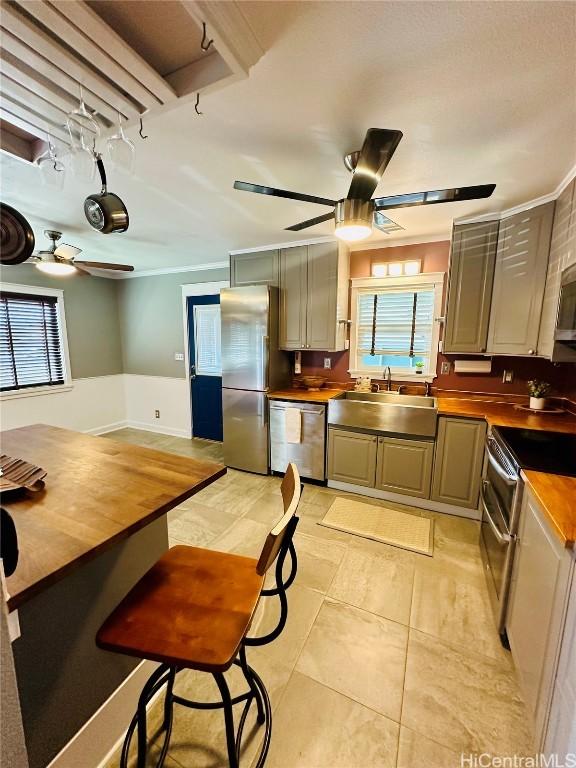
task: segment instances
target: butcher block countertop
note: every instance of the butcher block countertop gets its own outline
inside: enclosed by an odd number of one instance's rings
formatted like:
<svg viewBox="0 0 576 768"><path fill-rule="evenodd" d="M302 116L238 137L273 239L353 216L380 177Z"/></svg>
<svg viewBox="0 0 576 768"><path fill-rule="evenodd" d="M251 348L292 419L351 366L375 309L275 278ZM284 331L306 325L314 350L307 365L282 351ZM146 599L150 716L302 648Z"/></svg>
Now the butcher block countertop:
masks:
<svg viewBox="0 0 576 768"><path fill-rule="evenodd" d="M525 410L518 409L513 403L495 402L478 399L452 398L440 395L438 397L439 415L457 416L475 418L484 418L490 426L502 426L541 430L576 433L576 415L568 412L548 414L538 414Z"/></svg>
<svg viewBox="0 0 576 768"><path fill-rule="evenodd" d="M226 468L220 464L195 460L132 445L102 437L96 437L44 425L35 425L0 433L1 453L24 459L47 470L45 489L36 493L20 491L2 495L2 505L11 513L17 530L20 556L16 571L7 581L9 596L8 606L11 610L66 576L70 572L166 513L226 473Z"/></svg>
<svg viewBox="0 0 576 768"><path fill-rule="evenodd" d="M290 389L274 391L267 393L268 398L272 399L299 402L322 403L326 403L331 399L341 394L345 390L335 389L321 389L316 391L312 391L304 389L295 389Z"/></svg>
<svg viewBox="0 0 576 768"><path fill-rule="evenodd" d="M529 470L522 470L522 476L538 500L543 511L546 515L555 531L563 542L565 547L573 550L576 540L576 477L570 477Z"/></svg>

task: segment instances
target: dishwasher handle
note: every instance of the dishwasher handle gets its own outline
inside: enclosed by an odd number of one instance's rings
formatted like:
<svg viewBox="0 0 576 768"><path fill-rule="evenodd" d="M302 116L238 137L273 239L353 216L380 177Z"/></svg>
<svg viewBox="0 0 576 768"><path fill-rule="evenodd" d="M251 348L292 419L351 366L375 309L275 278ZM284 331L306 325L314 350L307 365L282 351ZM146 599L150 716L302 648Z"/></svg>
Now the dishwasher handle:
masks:
<svg viewBox="0 0 576 768"><path fill-rule="evenodd" d="M297 409L303 413L309 413L317 415L323 415L325 412L325 405L314 405L310 404L300 405L297 403L286 402L270 401L270 410L285 410L289 408Z"/></svg>

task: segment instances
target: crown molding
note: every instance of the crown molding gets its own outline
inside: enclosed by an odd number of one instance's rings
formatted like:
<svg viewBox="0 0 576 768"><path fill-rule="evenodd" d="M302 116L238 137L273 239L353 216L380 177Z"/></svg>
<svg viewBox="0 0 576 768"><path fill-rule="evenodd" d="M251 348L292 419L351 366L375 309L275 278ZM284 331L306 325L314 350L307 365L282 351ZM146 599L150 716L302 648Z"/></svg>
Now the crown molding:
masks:
<svg viewBox="0 0 576 768"><path fill-rule="evenodd" d="M229 260L218 262L190 265L179 267L170 267L136 271L129 273L121 273L113 276L107 275L113 279L133 279L143 277L161 276L163 275L206 271L218 269L229 269Z"/></svg>
<svg viewBox="0 0 576 768"><path fill-rule="evenodd" d="M233 250L229 252L231 256L234 255L280 249L300 246L305 245L311 245L320 243L335 242L342 242L332 235L313 238L295 241L269 244L241 249Z"/></svg>
<svg viewBox="0 0 576 768"><path fill-rule="evenodd" d="M456 218L453 220L455 225L499 220L531 209L538 206L557 200L564 190L572 181L576 176L576 166L575 164L557 186L554 191L545 195L499 212L488 213L477 216L471 216Z"/></svg>

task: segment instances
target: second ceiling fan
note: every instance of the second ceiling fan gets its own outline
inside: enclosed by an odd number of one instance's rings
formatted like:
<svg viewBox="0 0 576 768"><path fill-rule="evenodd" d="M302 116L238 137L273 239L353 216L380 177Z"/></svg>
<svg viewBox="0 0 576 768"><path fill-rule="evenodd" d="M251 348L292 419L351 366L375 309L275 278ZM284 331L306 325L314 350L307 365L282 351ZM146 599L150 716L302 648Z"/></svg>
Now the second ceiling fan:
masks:
<svg viewBox="0 0 576 768"><path fill-rule="evenodd" d="M401 131L374 128L368 130L361 150L345 156L345 164L353 174L347 198L335 200L235 180L234 189L314 203L332 208L330 212L285 228L291 231L298 231L334 219L336 236L347 241L363 240L372 233L373 226L387 233L402 228L382 213L392 209L491 197L496 185L489 184L411 193L377 198L371 198L403 135Z"/></svg>

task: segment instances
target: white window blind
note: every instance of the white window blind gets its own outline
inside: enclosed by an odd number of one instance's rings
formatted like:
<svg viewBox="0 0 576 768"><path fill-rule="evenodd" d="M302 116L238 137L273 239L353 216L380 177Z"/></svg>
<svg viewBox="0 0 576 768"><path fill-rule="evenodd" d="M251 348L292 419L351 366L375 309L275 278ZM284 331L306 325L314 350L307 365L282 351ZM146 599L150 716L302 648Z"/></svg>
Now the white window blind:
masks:
<svg viewBox="0 0 576 768"><path fill-rule="evenodd" d="M65 381L65 375L59 324L57 297L48 296L19 294L4 292L0 293L0 387L2 391L17 390L37 386L62 385Z"/></svg>
<svg viewBox="0 0 576 768"><path fill-rule="evenodd" d="M434 315L434 289L429 288L410 290L386 290L360 293L358 299L358 323L357 348L359 356L384 356L429 358L431 349Z"/></svg>
<svg viewBox="0 0 576 768"><path fill-rule="evenodd" d="M195 355L196 375L221 376L221 330L220 305L195 305L194 311Z"/></svg>

